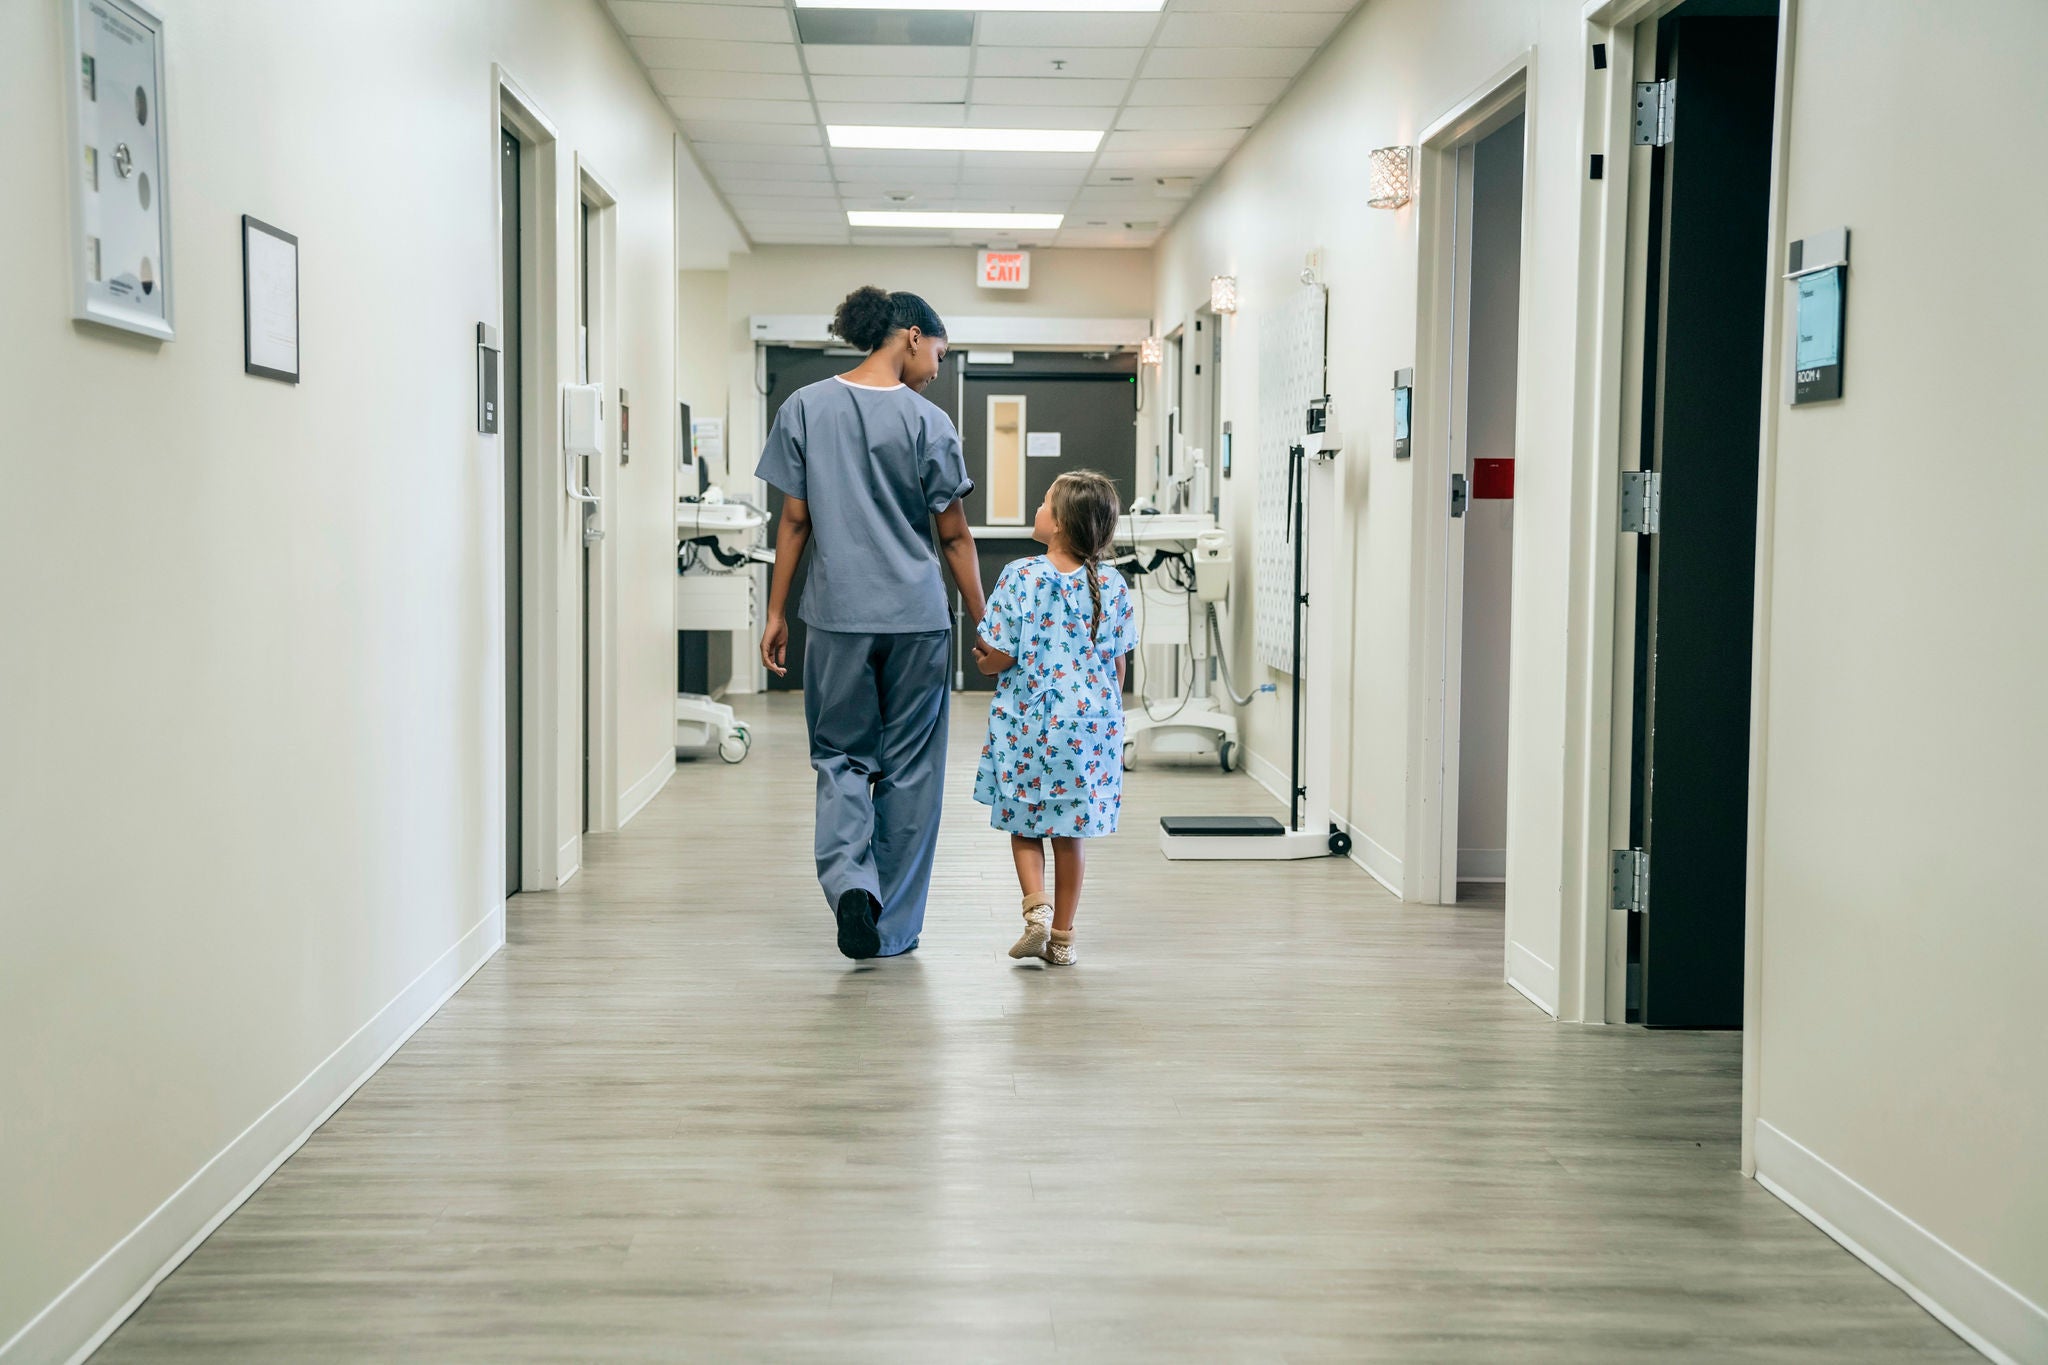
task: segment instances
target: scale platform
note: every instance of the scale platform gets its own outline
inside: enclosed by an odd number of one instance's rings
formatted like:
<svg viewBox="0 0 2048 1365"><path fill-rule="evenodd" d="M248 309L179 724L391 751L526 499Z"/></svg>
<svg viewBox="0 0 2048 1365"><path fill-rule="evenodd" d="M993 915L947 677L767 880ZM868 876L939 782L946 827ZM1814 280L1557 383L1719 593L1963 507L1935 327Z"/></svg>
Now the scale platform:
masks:
<svg viewBox="0 0 2048 1365"><path fill-rule="evenodd" d="M1162 853L1170 860L1295 860L1349 853L1350 836L1334 830L1326 834L1292 830L1272 816L1162 816L1159 840Z"/></svg>

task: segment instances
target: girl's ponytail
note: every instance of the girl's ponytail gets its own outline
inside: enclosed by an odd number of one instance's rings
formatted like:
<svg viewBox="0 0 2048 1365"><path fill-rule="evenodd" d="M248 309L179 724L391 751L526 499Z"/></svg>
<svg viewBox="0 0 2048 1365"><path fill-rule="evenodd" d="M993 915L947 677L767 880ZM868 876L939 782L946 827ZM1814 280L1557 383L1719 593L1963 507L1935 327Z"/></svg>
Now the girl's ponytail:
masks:
<svg viewBox="0 0 2048 1365"><path fill-rule="evenodd" d="M1083 561L1088 580L1092 609L1090 639L1097 641L1102 619L1100 564L1113 546L1121 506L1113 481L1098 472L1082 470L1059 475L1049 492L1053 518L1070 551Z"/></svg>

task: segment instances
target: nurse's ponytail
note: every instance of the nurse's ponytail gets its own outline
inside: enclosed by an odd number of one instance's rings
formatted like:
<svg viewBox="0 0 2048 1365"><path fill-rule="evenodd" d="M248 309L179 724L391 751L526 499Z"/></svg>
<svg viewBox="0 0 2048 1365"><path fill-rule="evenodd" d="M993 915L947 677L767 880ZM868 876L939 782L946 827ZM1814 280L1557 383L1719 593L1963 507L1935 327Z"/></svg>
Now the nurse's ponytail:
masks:
<svg viewBox="0 0 2048 1365"><path fill-rule="evenodd" d="M1053 520L1068 549L1084 562L1091 600L1091 641L1098 640L1102 616L1100 565L1111 551L1120 514L1120 502L1113 481L1099 472L1082 470L1062 474L1054 481L1049 496Z"/></svg>
<svg viewBox="0 0 2048 1365"><path fill-rule="evenodd" d="M851 292L839 305L829 331L863 352L872 352L884 344L894 333L915 327L927 337L942 338L946 336L945 326L931 306L919 296L906 292L891 293L874 286L864 286Z"/></svg>

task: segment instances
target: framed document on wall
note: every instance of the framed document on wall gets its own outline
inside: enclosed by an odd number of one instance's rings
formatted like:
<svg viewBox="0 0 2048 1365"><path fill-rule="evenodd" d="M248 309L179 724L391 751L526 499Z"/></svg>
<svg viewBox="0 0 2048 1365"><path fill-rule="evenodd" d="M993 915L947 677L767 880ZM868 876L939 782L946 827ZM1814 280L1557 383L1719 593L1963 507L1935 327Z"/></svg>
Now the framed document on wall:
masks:
<svg viewBox="0 0 2048 1365"><path fill-rule="evenodd" d="M163 18L144 0L61 0L68 64L66 75L68 143L64 163L72 168L73 317L167 340L175 337L170 218L171 190L167 151Z"/></svg>
<svg viewBox="0 0 2048 1365"><path fill-rule="evenodd" d="M296 384L300 378L299 340L298 239L293 235L245 214L242 218L245 372Z"/></svg>

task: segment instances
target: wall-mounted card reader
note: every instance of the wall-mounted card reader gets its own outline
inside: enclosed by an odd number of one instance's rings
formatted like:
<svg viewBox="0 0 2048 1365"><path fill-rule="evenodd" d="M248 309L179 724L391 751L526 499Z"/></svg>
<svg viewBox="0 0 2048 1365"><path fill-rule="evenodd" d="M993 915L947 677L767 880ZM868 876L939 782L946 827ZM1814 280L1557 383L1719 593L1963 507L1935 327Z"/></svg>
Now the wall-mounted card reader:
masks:
<svg viewBox="0 0 2048 1365"><path fill-rule="evenodd" d="M1842 229L1790 242L1786 277L1793 289L1794 340L1789 359L1791 402L1795 406L1841 398L1849 231Z"/></svg>
<svg viewBox="0 0 2048 1365"><path fill-rule="evenodd" d="M497 329L480 322L477 327L477 366L478 430L481 434L494 435L499 432L499 345Z"/></svg>
<svg viewBox="0 0 2048 1365"><path fill-rule="evenodd" d="M1413 368L1403 368L1396 371L1394 377L1394 459L1403 460L1411 457Z"/></svg>

